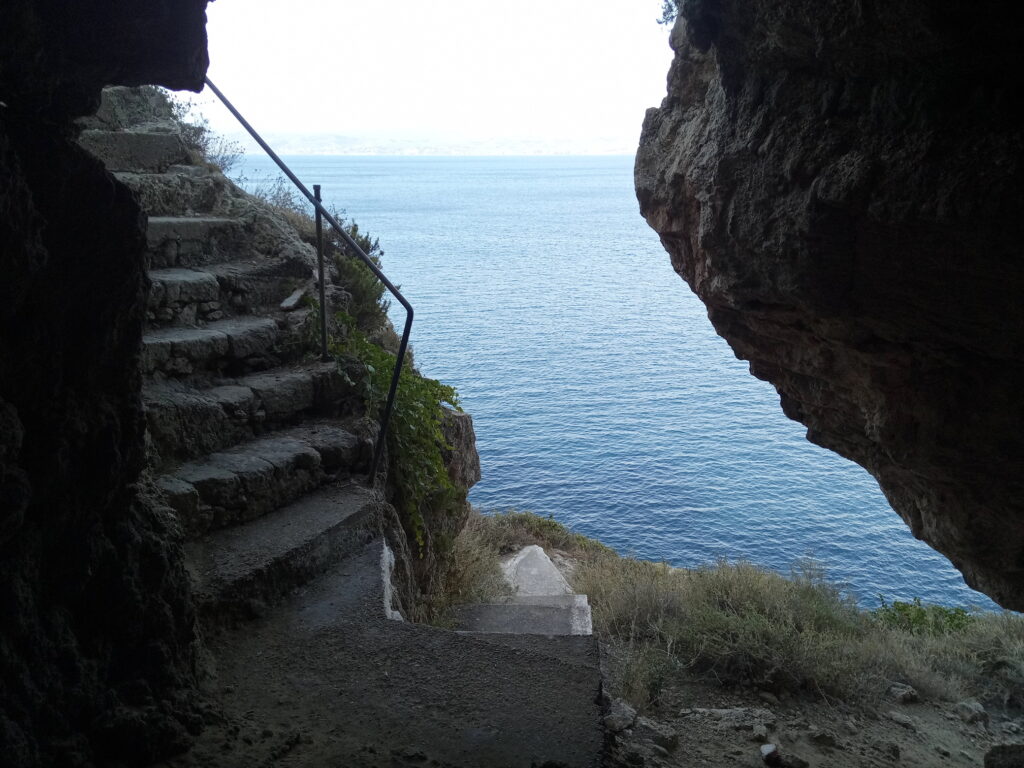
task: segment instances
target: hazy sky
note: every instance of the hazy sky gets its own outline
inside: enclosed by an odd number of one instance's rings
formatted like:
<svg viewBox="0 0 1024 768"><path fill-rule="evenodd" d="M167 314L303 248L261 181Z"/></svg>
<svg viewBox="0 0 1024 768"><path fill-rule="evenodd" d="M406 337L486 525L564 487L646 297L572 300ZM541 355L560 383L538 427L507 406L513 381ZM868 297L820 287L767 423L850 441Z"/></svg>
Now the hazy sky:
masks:
<svg viewBox="0 0 1024 768"><path fill-rule="evenodd" d="M293 134L326 134L389 147L385 152L425 146L455 147L476 145L632 153L635 149L645 109L661 102L671 56L667 28L657 24L662 0L519 0L509 3L456 0L361 0L218 0L209 6L210 77L257 127L278 139ZM198 99L213 128L225 134L238 131L229 115L212 107L209 97ZM292 142L319 143L294 136Z"/></svg>

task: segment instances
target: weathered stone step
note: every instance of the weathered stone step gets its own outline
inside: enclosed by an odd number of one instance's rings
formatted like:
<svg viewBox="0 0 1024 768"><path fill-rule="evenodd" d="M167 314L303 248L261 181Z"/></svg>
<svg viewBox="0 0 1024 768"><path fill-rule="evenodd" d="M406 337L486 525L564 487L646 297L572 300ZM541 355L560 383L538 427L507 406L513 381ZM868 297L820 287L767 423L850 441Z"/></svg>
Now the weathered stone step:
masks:
<svg viewBox="0 0 1024 768"><path fill-rule="evenodd" d="M259 613L264 605L324 571L364 545L379 533L381 501L372 491L355 485L330 485L245 525L214 532L186 546L187 559L200 609L208 620L222 620L228 616L247 616Z"/></svg>
<svg viewBox="0 0 1024 768"><path fill-rule="evenodd" d="M218 264L192 268L176 267L150 270L151 287L148 305L149 321L151 325L183 325L215 321L229 314L250 313L261 307L276 307L310 277L306 264L288 259L265 258L260 260Z"/></svg>
<svg viewBox="0 0 1024 768"><path fill-rule="evenodd" d="M227 450L211 454L203 459L183 464L176 470L158 478L158 483L178 515L187 537L194 538L206 532L255 519L289 503L331 479L332 475L351 466L361 452L361 441L354 435L340 427L324 424L310 424L248 442Z"/></svg>
<svg viewBox="0 0 1024 768"><path fill-rule="evenodd" d="M172 165L162 173L123 171L115 173L118 179L134 191L143 209L152 217L207 213L213 211L222 199L228 182L222 174L204 166Z"/></svg>
<svg viewBox="0 0 1024 768"><path fill-rule="evenodd" d="M148 298L148 319L151 324L194 324L197 320L210 321L221 319L224 315L219 282L214 274L187 268L169 268L149 271L151 286Z"/></svg>
<svg viewBox="0 0 1024 768"><path fill-rule="evenodd" d="M271 367L279 362L280 356L275 347L283 340L276 321L268 317L241 317L216 321L202 328L186 327L172 327L148 330L143 339L142 369L144 374L151 375L158 373L173 377L185 377L204 371L232 375Z"/></svg>
<svg viewBox="0 0 1024 768"><path fill-rule="evenodd" d="M172 461L186 461L231 446L270 430L299 420L313 414L320 416L336 416L345 411L352 389L333 362L325 363L317 362L250 375L203 389L197 389L178 381L151 382L144 387L143 396L152 446L162 466Z"/></svg>
<svg viewBox="0 0 1024 768"><path fill-rule="evenodd" d="M245 235L243 222L237 219L214 216L149 216L147 238L150 269L196 266L225 262L244 254Z"/></svg>
<svg viewBox="0 0 1024 768"><path fill-rule="evenodd" d="M156 130L150 127L145 130L108 131L95 129L85 130L80 133L78 141L81 146L101 160L109 171L138 171L161 172L174 165L189 162L189 152L178 133L172 130Z"/></svg>
<svg viewBox="0 0 1024 768"><path fill-rule="evenodd" d="M571 606L531 603L509 602L464 606L456 612L458 629L469 632L482 633L547 635L591 635L590 610L585 597L581 595L582 600Z"/></svg>

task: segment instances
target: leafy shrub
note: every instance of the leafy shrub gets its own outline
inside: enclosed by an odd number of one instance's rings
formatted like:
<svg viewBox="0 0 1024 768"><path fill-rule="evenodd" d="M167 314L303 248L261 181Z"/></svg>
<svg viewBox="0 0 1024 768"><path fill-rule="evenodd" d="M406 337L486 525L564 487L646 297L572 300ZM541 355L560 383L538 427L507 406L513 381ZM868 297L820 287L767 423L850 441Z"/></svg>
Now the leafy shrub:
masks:
<svg viewBox="0 0 1024 768"><path fill-rule="evenodd" d="M658 21L659 24L668 25L673 23L680 12L679 5L680 0L663 0L662 7L662 16Z"/></svg>
<svg viewBox="0 0 1024 768"><path fill-rule="evenodd" d="M389 480L396 492L396 506L420 547L424 547L424 518L427 508L438 510L462 502L460 489L456 488L447 472L442 451L450 448L442 431L445 405L460 411L456 389L421 375L403 365L387 435L389 458ZM385 403L396 360L396 356L374 344L356 326L353 317L340 316L340 321L348 329L346 338L332 342L331 352L342 364L351 381L358 386L369 416L377 419Z"/></svg>
<svg viewBox="0 0 1024 768"><path fill-rule="evenodd" d="M972 624L976 618L963 607L950 608L932 604L925 604L917 597L910 603L899 601L888 602L880 595L881 607L871 612L875 619L886 627L917 634L943 635L964 630Z"/></svg>

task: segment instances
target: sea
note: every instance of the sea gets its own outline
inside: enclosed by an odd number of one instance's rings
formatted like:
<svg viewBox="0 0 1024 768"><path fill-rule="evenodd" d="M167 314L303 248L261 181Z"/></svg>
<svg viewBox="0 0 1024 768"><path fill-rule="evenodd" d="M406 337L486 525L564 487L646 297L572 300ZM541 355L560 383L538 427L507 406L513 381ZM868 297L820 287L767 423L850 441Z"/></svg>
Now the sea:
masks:
<svg viewBox="0 0 1024 768"><path fill-rule="evenodd" d="M784 417L773 386L754 378L711 327L704 307L674 270L658 238L639 215L632 179L632 156L558 157L293 156L284 158L306 185L321 184L323 198L381 242L384 270L416 307L412 341L421 373L457 387L463 408L473 416L483 475L469 499L480 511L528 510L556 520L625 554L687 567L741 559L786 573L812 562L867 607L898 599L995 609L989 598L968 588L950 562L912 535L888 504L873 478L863 468L807 441L803 426ZM238 171L251 188L274 177L268 158L246 156ZM396 302L390 312L397 328L405 318Z"/></svg>

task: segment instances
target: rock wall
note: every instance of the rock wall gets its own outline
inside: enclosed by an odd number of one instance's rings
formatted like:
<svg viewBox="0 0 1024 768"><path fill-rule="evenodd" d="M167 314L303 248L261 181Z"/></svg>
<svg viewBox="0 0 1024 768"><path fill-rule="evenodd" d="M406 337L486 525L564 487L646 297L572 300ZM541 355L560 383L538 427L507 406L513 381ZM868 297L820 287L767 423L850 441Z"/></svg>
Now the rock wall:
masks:
<svg viewBox="0 0 1024 768"><path fill-rule="evenodd" d="M912 532L951 559L970 584L1009 608L1024 609L1024 305L1022 130L1016 115L1023 75L1018 42L1024 27L1021 12L996 2L938 4L917 0L880 3L831 0L685 0L670 40L676 54L668 79L668 96L646 117L636 164L636 186L643 216L660 235L676 269L708 307L711 322L755 375L776 385L785 414L807 425L809 439L867 467Z"/></svg>
<svg viewBox="0 0 1024 768"><path fill-rule="evenodd" d="M103 84L145 81L199 89L206 66L205 0L167 0L103 5L17 0L5 7L0 34L0 332L0 742L5 766L143 764L184 746L199 725L190 696L194 681L194 624L187 582L171 523L138 484L144 460L139 356L144 308L144 220L130 193L73 142L72 119L96 106Z"/></svg>

